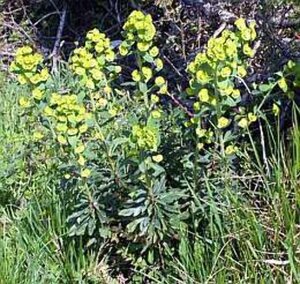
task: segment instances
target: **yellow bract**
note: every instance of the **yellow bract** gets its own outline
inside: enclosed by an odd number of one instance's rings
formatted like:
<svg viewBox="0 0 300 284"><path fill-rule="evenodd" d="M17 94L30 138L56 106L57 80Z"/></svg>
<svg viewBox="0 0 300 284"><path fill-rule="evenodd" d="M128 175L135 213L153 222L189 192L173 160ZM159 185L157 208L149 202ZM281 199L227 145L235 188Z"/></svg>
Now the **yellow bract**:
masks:
<svg viewBox="0 0 300 284"><path fill-rule="evenodd" d="M137 82L141 81L141 75L140 75L138 70L134 70L131 75L132 75L132 77L133 81Z"/></svg>
<svg viewBox="0 0 300 284"><path fill-rule="evenodd" d="M32 48L28 46L20 47L16 52L16 56L14 60L10 66L10 71L18 74L18 80L21 85L28 84L37 85L48 80L49 76L50 76L47 68L41 69L43 60L43 58L41 54L34 52Z"/></svg>
<svg viewBox="0 0 300 284"><path fill-rule="evenodd" d="M21 107L26 108L30 107L30 102L26 97L22 97L19 99L19 103Z"/></svg>
<svg viewBox="0 0 300 284"><path fill-rule="evenodd" d="M159 87L160 87L165 84L165 79L161 76L157 77L155 80L155 84Z"/></svg>
<svg viewBox="0 0 300 284"><path fill-rule="evenodd" d="M249 113L248 114L248 118L249 122L253 122L257 121L257 116L251 112Z"/></svg>
<svg viewBox="0 0 300 284"><path fill-rule="evenodd" d="M230 121L228 118L222 117L218 119L218 122L217 127L221 129L224 128L225 128L229 125Z"/></svg>
<svg viewBox="0 0 300 284"><path fill-rule="evenodd" d="M39 131L35 131L33 134L33 139L36 141L41 141L39 140L43 139L44 135L43 133Z"/></svg>
<svg viewBox="0 0 300 284"><path fill-rule="evenodd" d="M238 148L232 145L230 145L226 147L225 152L226 155L232 155L236 153L238 149Z"/></svg>
<svg viewBox="0 0 300 284"><path fill-rule="evenodd" d="M37 88L35 88L32 92L33 97L38 100L41 100L43 97L44 93L45 92Z"/></svg>
<svg viewBox="0 0 300 284"><path fill-rule="evenodd" d="M82 153L85 149L85 146L82 144L78 146L75 148L75 153L78 154Z"/></svg>
<svg viewBox="0 0 300 284"><path fill-rule="evenodd" d="M242 128L247 128L249 124L248 119L247 118L243 118L239 121L238 126Z"/></svg>
<svg viewBox="0 0 300 284"><path fill-rule="evenodd" d="M151 68L147 67L142 67L142 73L145 79L145 82L148 82L152 77L152 73L153 75Z"/></svg>
<svg viewBox="0 0 300 284"><path fill-rule="evenodd" d="M153 161L157 162L158 163L162 162L163 160L163 156L161 154L157 154L159 155L152 156Z"/></svg>
<svg viewBox="0 0 300 284"><path fill-rule="evenodd" d="M88 169L84 169L80 171L82 172L80 174L82 178L86 178L90 177L91 173L92 172Z"/></svg>
<svg viewBox="0 0 300 284"><path fill-rule="evenodd" d="M81 155L80 155L78 160L77 160L79 164L79 165L84 166L86 162L83 156Z"/></svg>
<svg viewBox="0 0 300 284"><path fill-rule="evenodd" d="M198 95L200 101L203 102L208 102L210 97L209 98L209 94L208 89L201 89Z"/></svg>
<svg viewBox="0 0 300 284"><path fill-rule="evenodd" d="M278 105L274 103L272 107L272 110L275 116L278 116L280 112L280 109Z"/></svg>

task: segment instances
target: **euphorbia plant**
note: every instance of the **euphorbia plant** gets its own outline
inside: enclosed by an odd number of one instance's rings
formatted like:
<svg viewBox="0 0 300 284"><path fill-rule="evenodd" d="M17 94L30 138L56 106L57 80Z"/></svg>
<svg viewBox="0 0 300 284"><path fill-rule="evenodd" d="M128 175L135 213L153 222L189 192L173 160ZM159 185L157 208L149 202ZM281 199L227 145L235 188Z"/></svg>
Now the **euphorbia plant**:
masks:
<svg viewBox="0 0 300 284"><path fill-rule="evenodd" d="M235 122L239 127L245 128L257 119L257 115L251 112L243 114L236 111L241 105L241 93L239 85L243 80L247 74L247 59L254 56L254 51L251 47L253 41L256 37L255 22L251 22L247 25L245 19L239 19L234 23L238 30L235 32L227 30L223 31L220 37L209 39L206 51L198 54L193 62L188 65L188 71L191 76L190 85L187 90L187 94L197 98L194 107L195 115L190 122L196 126L195 131L199 139L198 148L201 149L207 144L215 143L214 146L221 151L222 156L234 154L236 148L233 142L234 133L232 131Z"/></svg>

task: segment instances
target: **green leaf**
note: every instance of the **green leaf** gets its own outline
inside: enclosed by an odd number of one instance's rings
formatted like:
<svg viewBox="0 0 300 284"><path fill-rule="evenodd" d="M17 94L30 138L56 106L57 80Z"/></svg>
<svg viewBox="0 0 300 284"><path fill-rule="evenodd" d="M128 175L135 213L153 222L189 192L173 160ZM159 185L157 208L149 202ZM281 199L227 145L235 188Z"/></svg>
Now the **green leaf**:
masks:
<svg viewBox="0 0 300 284"><path fill-rule="evenodd" d="M266 92L270 91L273 87L273 85L271 84L262 84L260 85L259 86L259 90L262 92Z"/></svg>
<svg viewBox="0 0 300 284"><path fill-rule="evenodd" d="M143 58L144 60L149 63L153 63L154 61L153 57L151 56L147 53L143 56Z"/></svg>
<svg viewBox="0 0 300 284"><path fill-rule="evenodd" d="M126 217L131 216L135 217L139 215L141 214L139 213L141 213L146 209L142 206L138 206L140 207L134 208L124 209L119 212L120 217L121 216L125 216Z"/></svg>
<svg viewBox="0 0 300 284"><path fill-rule="evenodd" d="M76 136L68 136L68 141L70 145L74 148L76 147L78 141L78 137Z"/></svg>
<svg viewBox="0 0 300 284"><path fill-rule="evenodd" d="M139 84L139 90L143 93L147 93L148 91L148 87L146 83L140 82L139 82L138 86Z"/></svg>
<svg viewBox="0 0 300 284"><path fill-rule="evenodd" d="M128 232L131 233L135 231L137 227L145 218L146 217L142 217L142 218L137 219L128 224L127 227Z"/></svg>

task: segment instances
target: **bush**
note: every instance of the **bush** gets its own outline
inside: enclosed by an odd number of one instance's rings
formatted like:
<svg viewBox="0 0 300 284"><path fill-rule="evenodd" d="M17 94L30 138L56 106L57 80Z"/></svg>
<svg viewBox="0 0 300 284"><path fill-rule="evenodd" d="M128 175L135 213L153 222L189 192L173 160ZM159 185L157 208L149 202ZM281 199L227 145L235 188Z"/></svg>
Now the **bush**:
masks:
<svg viewBox="0 0 300 284"><path fill-rule="evenodd" d="M135 10L129 16L123 27L123 40L117 53L106 36L95 28L88 32L83 46L75 48L68 63L61 65L59 73L51 74L41 55L28 46L19 48L10 69L17 75L17 80L26 90L19 100L22 113L26 118L26 124L32 175L36 177L53 174L52 183L55 187L59 202L63 202L66 215L68 241L79 242L86 252L94 251L105 243L105 250L114 256L107 260L112 267L118 266L113 273L121 272L137 283L144 283L144 278L163 277L172 282L167 274L171 270L181 283L195 283L215 278L213 274L224 252L231 254L233 259L252 257L251 246L242 240L231 241L227 251L227 238L222 239L232 228L245 226L246 234L256 233L254 242L259 250L264 250L267 235L259 235L257 216L247 209L243 212L240 206L244 200L240 191L243 185L243 179L234 179L234 175L247 176L258 172L262 180L256 186L263 190L277 170L271 172L269 160L275 152L266 150L266 143L273 144L275 135L280 135L275 126L280 118L280 105L288 101L293 103L294 90L299 86L300 66L291 61L265 83L248 84L249 60L255 56L254 42L256 38L255 23L238 19L230 29L223 31L220 36L210 39L205 50L197 55L187 68L189 87L180 94L167 83L164 65L155 42L156 29L150 16ZM242 219L231 219L232 210L244 214L253 221L252 225L243 223ZM227 272L235 280L248 279L241 270ZM35 194L43 196L43 186L25 196L28 203ZM143 272L133 274L122 267L123 263L128 263L133 270ZM196 272L199 265L203 271L211 271L210 275ZM220 273L216 279L221 283L226 276ZM203 262L206 253L214 259ZM186 278L179 270L192 275ZM182 266L178 270L176 259ZM214 240L217 244L205 245ZM267 128L268 138L263 137Z"/></svg>

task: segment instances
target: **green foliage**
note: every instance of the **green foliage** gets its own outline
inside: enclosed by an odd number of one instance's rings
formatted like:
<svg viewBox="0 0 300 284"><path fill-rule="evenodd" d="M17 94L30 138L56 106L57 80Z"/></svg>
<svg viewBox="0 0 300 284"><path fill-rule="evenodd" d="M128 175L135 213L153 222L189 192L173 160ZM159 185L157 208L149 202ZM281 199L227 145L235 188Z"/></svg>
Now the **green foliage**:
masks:
<svg viewBox="0 0 300 284"><path fill-rule="evenodd" d="M107 252L109 265L114 266L114 274L126 275L134 283L143 283L148 279L158 278L169 283L200 283L214 281L222 283L229 279L235 283L260 280L271 275L286 280L284 273L273 274L267 263L259 264L260 258L274 246L278 255L286 248L292 277L298 277L297 259L291 248L298 245L294 238L298 216L288 208L299 204L293 187L299 170L297 110L294 94L299 85L299 64L290 61L285 67L266 82L247 83L248 61L255 55L252 46L256 36L255 24L238 18L232 30L225 30L219 37L209 40L206 50L198 54L188 67L189 88L178 95L163 76L166 70L155 45L156 30L151 17L134 10L123 27L124 40L119 47L119 52L115 51L106 35L95 29L88 32L83 46L75 49L68 63L61 65L59 74L50 74L42 56L26 45L18 50L11 68L21 86L11 85L23 91L18 98L19 105L9 99L3 109L12 111L3 115L15 128L0 124L4 136L0 154L4 161L0 168L1 194L18 198L19 209L15 211L5 200L5 213L15 226L1 231L1 253L4 260L8 250L13 250L0 270L4 279L13 279L8 265L15 261L14 253L27 247L32 248L19 258L21 268L15 282L23 277L46 282L70 281L84 283L113 283L105 268L101 273L89 271ZM287 101L293 105L294 116L291 149L283 153L284 139L277 128L281 108ZM267 203L267 221L253 209L251 201ZM28 274L22 275L31 258L45 258L49 267L45 270L37 259ZM179 101L177 109L170 102L179 96L184 103L193 105L193 111ZM4 178L11 166L16 164L11 180ZM13 163L5 157L6 149L12 152ZM274 221L275 232L265 229ZM284 153L291 160L288 167L284 162ZM261 274L253 277L257 264ZM281 179L290 172L290 182ZM25 244L20 236L29 237ZM252 96L251 101L245 102L246 96ZM20 185L24 187L21 191L14 192ZM283 194L286 189L293 198ZM282 238L282 227L287 230ZM92 253L99 250L100 257ZM21 141L13 140L15 134Z"/></svg>

